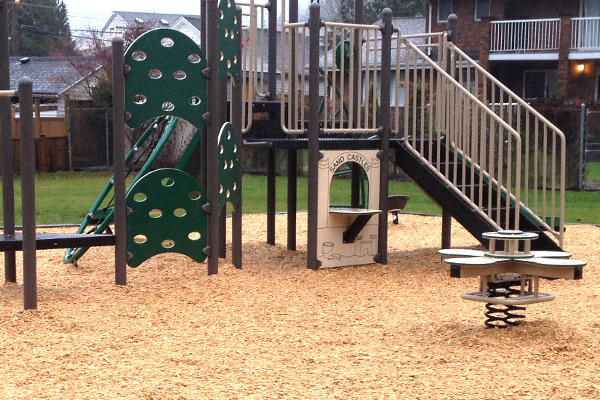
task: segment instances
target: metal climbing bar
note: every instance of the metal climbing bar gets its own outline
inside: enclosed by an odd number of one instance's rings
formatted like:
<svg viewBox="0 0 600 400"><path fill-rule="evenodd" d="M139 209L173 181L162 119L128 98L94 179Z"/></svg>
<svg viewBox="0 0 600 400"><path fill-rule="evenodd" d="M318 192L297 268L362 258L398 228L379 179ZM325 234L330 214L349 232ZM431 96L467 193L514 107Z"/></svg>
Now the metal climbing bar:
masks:
<svg viewBox="0 0 600 400"><path fill-rule="evenodd" d="M322 26L319 34L323 49L320 58L320 121L323 125L323 133L377 133L379 128L378 113L378 101L380 90L381 47L381 26L326 22ZM289 134L303 134L306 128L305 114L308 107L308 66L307 62L308 28L305 23L290 23L282 26L282 55L281 59L282 93L281 102L282 106L281 119L282 130ZM359 93L358 97L354 96L355 91ZM359 110L355 115L354 109Z"/></svg>
<svg viewBox="0 0 600 400"><path fill-rule="evenodd" d="M242 46L242 133L246 133L252 126L252 116L253 102L257 99L264 99L268 96L267 79L268 64L266 65L268 45L268 38L266 38L266 27L268 23L268 3L251 0L244 2L236 2L236 6L242 7L242 23L246 22L247 26L242 27L242 36L241 40Z"/></svg>
<svg viewBox="0 0 600 400"><path fill-rule="evenodd" d="M522 140L522 168L520 173L522 210L545 231L551 233L563 246L566 161L566 140L563 132L517 95L452 43L448 41L446 51L454 69L450 71L457 80L483 103L496 115L504 120L518 133ZM516 161L510 154L505 155L504 161L508 166L514 165ZM513 179L504 181L505 186L515 186L517 182ZM505 145L512 146L510 141ZM500 146L499 151L504 150Z"/></svg>
<svg viewBox="0 0 600 400"><path fill-rule="evenodd" d="M464 85L464 77L454 75L454 69L446 70L447 65L455 65L455 61L442 50L436 62L408 39L398 38L397 64L404 65L403 85L405 92L405 104L403 108L403 124L398 124L397 129L402 129L406 145L427 164L466 202L483 218L499 230L519 229L521 202L522 157L523 149L521 137L508 119L498 115ZM487 193L483 193L483 187L487 187Z"/></svg>

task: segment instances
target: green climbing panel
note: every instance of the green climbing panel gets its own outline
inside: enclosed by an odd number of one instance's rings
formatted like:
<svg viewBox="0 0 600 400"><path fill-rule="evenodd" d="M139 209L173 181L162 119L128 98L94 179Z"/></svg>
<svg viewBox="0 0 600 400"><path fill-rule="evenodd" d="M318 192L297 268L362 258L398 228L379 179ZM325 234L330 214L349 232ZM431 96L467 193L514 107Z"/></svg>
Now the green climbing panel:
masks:
<svg viewBox="0 0 600 400"><path fill-rule="evenodd" d="M219 80L228 75L236 76L238 70L239 50L238 33L239 21L237 21L236 8L234 0L220 0L218 8L220 17L218 27L219 36L218 40L219 52Z"/></svg>
<svg viewBox="0 0 600 400"><path fill-rule="evenodd" d="M343 68L345 73L350 71L350 67L351 47L350 40L344 40L343 45L343 52L342 49L342 43L339 43L336 48L336 64L337 68L342 69L342 57L344 62ZM358 52L355 46L354 48L353 57L354 69L356 70L358 62Z"/></svg>
<svg viewBox="0 0 600 400"><path fill-rule="evenodd" d="M223 124L218 137L218 152L219 180L219 208L222 208L228 201L235 208L237 205L240 194L237 185L239 162L236 133L232 124L228 122Z"/></svg>
<svg viewBox="0 0 600 400"><path fill-rule="evenodd" d="M202 207L207 201L206 193L201 184L188 174L177 169L158 169L147 174L132 186L127 195L126 202L128 208L127 225L127 241L128 263L131 267L137 267L144 261L157 254L171 252L184 254L198 262L204 261L206 257L203 250L207 245L207 216Z"/></svg>
<svg viewBox="0 0 600 400"><path fill-rule="evenodd" d="M129 127L136 127L150 118L162 115L173 115L186 119L200 129L204 127L203 115L207 108L207 82L202 72L207 66L204 53L191 39L182 33L171 29L157 29L145 33L133 42L125 53L126 73L126 111L130 116L127 120Z"/></svg>

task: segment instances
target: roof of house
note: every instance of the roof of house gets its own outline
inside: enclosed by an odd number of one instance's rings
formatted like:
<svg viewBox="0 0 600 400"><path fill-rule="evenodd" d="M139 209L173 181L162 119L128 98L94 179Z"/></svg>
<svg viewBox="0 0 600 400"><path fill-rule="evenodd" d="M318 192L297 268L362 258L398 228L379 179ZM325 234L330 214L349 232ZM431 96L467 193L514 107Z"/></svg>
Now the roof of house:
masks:
<svg viewBox="0 0 600 400"><path fill-rule="evenodd" d="M112 20L118 15L129 25L134 25L138 23L151 23L157 25L155 26L169 27L178 20L182 16L200 30L200 15L194 15L172 14L142 12L120 11L113 11L113 13L102 29L102 31L105 31Z"/></svg>
<svg viewBox="0 0 600 400"><path fill-rule="evenodd" d="M33 80L33 93L40 95L58 95L78 83L90 73L90 69L95 70L99 69L101 65L100 61L94 58L82 57L10 57L9 63L10 67L10 88L16 90L18 86L18 82L23 76L27 76ZM79 65L85 65L87 68L80 68Z"/></svg>

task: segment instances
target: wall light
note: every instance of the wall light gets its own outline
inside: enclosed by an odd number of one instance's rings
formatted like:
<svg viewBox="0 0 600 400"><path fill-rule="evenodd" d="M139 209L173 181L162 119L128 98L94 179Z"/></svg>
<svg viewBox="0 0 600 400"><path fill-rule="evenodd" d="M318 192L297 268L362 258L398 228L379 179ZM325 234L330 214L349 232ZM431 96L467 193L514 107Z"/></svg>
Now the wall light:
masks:
<svg viewBox="0 0 600 400"><path fill-rule="evenodd" d="M578 64L576 67L576 71L579 73L581 73L585 71L585 64Z"/></svg>

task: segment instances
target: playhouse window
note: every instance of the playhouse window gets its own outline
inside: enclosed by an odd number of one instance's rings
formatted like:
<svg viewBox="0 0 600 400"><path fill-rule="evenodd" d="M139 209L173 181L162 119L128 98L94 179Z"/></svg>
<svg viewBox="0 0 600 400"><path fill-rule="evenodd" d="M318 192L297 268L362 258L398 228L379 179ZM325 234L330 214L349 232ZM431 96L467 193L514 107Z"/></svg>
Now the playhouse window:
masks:
<svg viewBox="0 0 600 400"><path fill-rule="evenodd" d="M555 96L557 93L557 81L558 75L557 70L530 70L524 72L523 95L524 99L543 98L549 98Z"/></svg>
<svg viewBox="0 0 600 400"><path fill-rule="evenodd" d="M438 0L437 16L438 22L446 22L449 15L452 14L452 0Z"/></svg>
<svg viewBox="0 0 600 400"><path fill-rule="evenodd" d="M475 5L475 20L479 20L482 18L489 17L491 14L491 0L476 0Z"/></svg>
<svg viewBox="0 0 600 400"><path fill-rule="evenodd" d="M352 171L353 169L358 172L359 183L358 202L358 208L368 208L369 188L369 184L366 172L360 164L348 160L338 167L335 171L331 181L330 192L330 207L352 207Z"/></svg>

